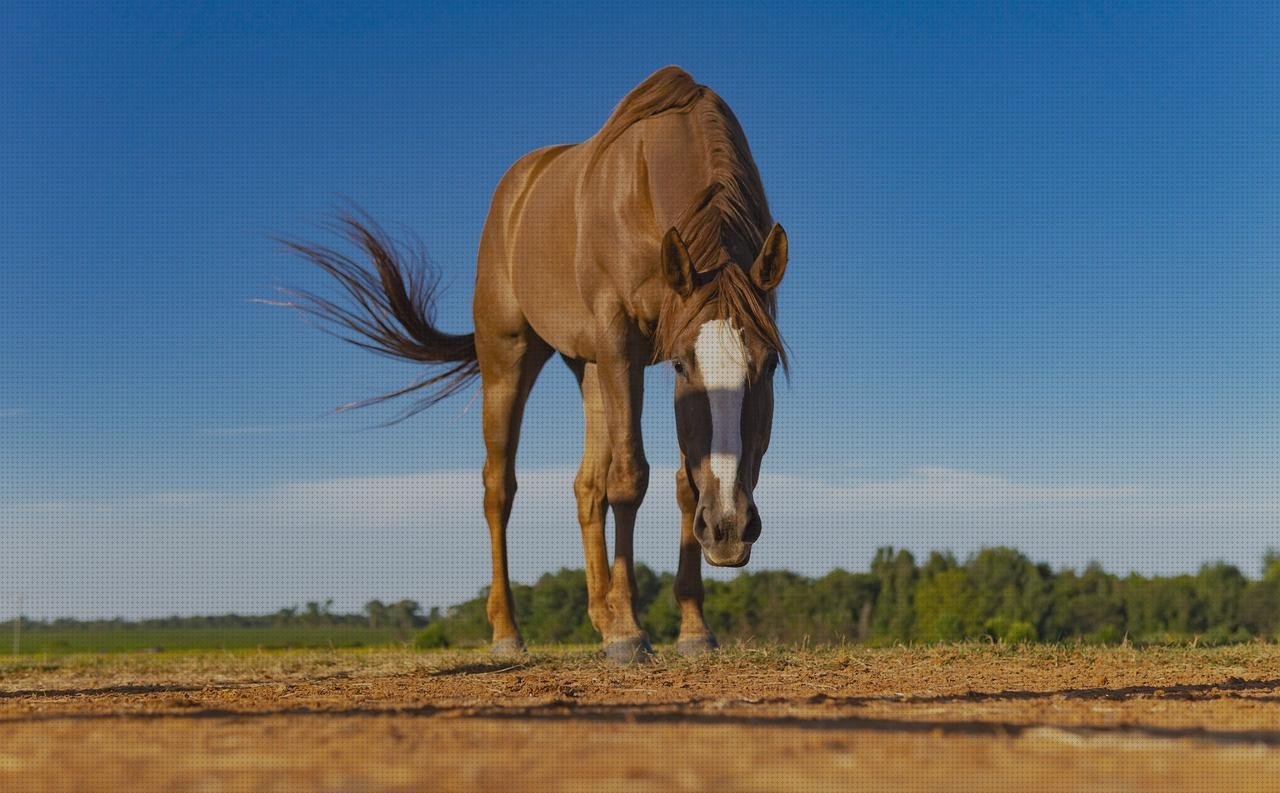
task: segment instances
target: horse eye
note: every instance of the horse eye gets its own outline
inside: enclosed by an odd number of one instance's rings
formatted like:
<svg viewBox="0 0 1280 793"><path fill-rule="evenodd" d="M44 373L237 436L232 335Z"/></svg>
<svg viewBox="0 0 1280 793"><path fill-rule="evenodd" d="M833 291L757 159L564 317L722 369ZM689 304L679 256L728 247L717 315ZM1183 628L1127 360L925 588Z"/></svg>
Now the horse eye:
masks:
<svg viewBox="0 0 1280 793"><path fill-rule="evenodd" d="M672 365L676 373L682 375L685 373L685 368L683 362L678 359L672 359Z"/></svg>

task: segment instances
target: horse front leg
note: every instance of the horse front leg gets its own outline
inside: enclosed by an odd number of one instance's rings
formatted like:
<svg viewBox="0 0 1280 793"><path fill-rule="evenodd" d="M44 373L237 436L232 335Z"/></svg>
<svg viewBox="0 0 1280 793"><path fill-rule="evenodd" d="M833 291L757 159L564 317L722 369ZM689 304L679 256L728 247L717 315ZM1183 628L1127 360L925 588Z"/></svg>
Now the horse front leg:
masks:
<svg viewBox="0 0 1280 793"><path fill-rule="evenodd" d="M607 597L610 619L604 638L606 656L615 662L626 663L647 660L652 654L652 648L638 621L636 613L637 595L634 570L633 539L636 516L648 486L649 468L644 452L640 429L640 416L642 407L644 358L640 353L603 358L598 363L601 389L610 437L611 452L606 484L607 501L613 511L615 527L615 553Z"/></svg>
<svg viewBox="0 0 1280 793"><path fill-rule="evenodd" d="M701 655L717 649L718 642L706 623L703 611L704 593L702 574L702 552L693 530L694 519L697 503L697 495L687 475L683 453L676 478L676 489L677 501L681 511L681 527L679 565L674 585L675 596L681 612L681 624L676 650L683 655Z"/></svg>

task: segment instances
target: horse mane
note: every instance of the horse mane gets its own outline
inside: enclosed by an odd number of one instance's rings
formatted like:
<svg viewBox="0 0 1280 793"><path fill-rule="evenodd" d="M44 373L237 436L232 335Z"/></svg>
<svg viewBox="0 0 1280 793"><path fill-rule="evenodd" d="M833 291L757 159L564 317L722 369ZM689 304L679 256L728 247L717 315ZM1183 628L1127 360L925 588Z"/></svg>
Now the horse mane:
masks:
<svg viewBox="0 0 1280 793"><path fill-rule="evenodd" d="M612 144L620 136L638 121L668 112L686 111L710 89L696 83L688 73L676 66L667 66L655 72L630 91L618 104L596 136L593 151L587 167L588 173L596 161Z"/></svg>
<svg viewBox="0 0 1280 793"><path fill-rule="evenodd" d="M694 112L709 182L674 222L703 284L683 302L673 293L664 300L653 337L655 361L673 357L675 343L708 304L715 302L717 318L732 320L777 353L786 371L788 358L776 322L776 297L755 288L746 272L760 250L772 222L760 177L743 131L731 109L713 90L697 83L682 69L672 66L658 70L623 98L595 139L587 173L613 142L635 123L667 112Z"/></svg>
<svg viewBox="0 0 1280 793"><path fill-rule="evenodd" d="M744 133L732 110L712 89L697 83L687 72L673 65L657 70L622 99L592 142L593 149L586 168L588 176L599 158L625 132L639 121L669 112L696 112L703 157L709 176L707 185L675 222L698 272L711 272L730 260L749 267L772 223L761 180Z"/></svg>

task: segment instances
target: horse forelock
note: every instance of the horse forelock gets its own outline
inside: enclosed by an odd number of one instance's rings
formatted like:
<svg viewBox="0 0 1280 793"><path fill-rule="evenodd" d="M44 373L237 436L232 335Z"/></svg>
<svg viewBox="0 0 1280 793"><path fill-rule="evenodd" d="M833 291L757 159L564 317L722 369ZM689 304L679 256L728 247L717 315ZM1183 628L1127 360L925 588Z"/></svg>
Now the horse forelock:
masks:
<svg viewBox="0 0 1280 793"><path fill-rule="evenodd" d="M788 367L787 353L776 320L776 301L772 293L763 293L755 287L744 269L731 261L708 275L688 298L682 299L672 291L664 301L653 337L655 362L675 357L680 339L699 332L694 326L709 320L724 320L756 339L779 357L785 372ZM705 313L710 306L711 316Z"/></svg>

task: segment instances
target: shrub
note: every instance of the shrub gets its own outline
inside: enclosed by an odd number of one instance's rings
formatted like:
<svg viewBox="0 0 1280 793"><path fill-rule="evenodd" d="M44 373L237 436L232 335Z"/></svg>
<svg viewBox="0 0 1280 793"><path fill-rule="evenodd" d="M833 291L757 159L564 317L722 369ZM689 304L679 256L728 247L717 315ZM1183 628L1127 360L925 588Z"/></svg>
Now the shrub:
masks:
<svg viewBox="0 0 1280 793"><path fill-rule="evenodd" d="M441 649L449 647L450 643L443 622L433 622L418 632L415 636L413 642L414 647L420 649Z"/></svg>

